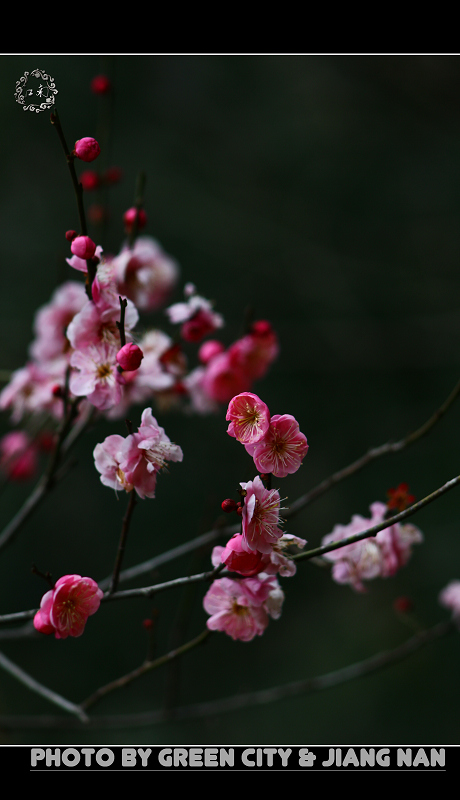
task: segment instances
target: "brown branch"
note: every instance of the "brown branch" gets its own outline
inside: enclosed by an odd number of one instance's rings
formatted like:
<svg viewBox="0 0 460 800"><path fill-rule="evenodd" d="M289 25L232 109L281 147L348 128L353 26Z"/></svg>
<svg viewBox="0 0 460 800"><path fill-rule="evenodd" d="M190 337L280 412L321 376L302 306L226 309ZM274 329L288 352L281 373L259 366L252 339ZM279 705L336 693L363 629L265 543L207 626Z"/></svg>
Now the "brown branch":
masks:
<svg viewBox="0 0 460 800"><path fill-rule="evenodd" d="M202 633L190 641L172 650L163 656L152 661L145 661L140 667L100 688L80 704L80 708L85 711L108 694L117 689L123 688L146 673L163 665L179 657L193 648L206 640L210 634L209 630L205 629Z"/></svg>
<svg viewBox="0 0 460 800"><path fill-rule="evenodd" d="M371 449L365 454L344 468L336 472L305 494L292 503L284 517L292 517L331 488L341 481L353 475L375 460L385 455L398 453L418 440L428 433L439 420L443 417L460 393L460 380L446 400L423 425L397 442L389 442L378 447Z"/></svg>

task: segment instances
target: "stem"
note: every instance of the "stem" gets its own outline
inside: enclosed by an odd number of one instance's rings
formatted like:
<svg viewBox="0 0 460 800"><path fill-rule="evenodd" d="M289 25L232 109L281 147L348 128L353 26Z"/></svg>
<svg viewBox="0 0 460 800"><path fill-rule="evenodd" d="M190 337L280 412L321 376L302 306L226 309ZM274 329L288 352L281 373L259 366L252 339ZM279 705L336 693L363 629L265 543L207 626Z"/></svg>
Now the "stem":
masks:
<svg viewBox="0 0 460 800"><path fill-rule="evenodd" d="M442 417L460 394L460 380L446 400L423 425L397 442L390 442L372 449L346 467L338 471L323 481L307 493L296 500L284 516L289 517L293 516L338 483L354 474L379 457L389 454L398 453L428 433L431 429Z"/></svg>
<svg viewBox="0 0 460 800"><path fill-rule="evenodd" d="M56 130L65 154L66 159L69 169L76 198L80 227L80 231L81 235L88 235L86 219L83 202L83 188L77 177L74 164L74 156L70 153L63 131L57 110L51 112L50 121ZM96 274L97 267L93 259L86 260L87 266L86 292L89 299L92 300L91 286Z"/></svg>
<svg viewBox="0 0 460 800"><path fill-rule="evenodd" d="M364 531L347 538L335 541L327 545L321 546L305 552L292 556L292 560L296 561L312 559L313 558L354 543L366 538L374 536L381 531L393 525L406 519L447 492L459 485L460 481L460 476L457 477L448 482L428 496L403 511Z"/></svg>
<svg viewBox="0 0 460 800"><path fill-rule="evenodd" d="M92 695L82 702L80 708L86 710L108 694L117 689L123 688L128 685L133 681L150 671L159 667L177 658L203 642L207 639L210 634L210 630L206 629L195 638L161 657L152 661L146 661L138 668L116 680L100 688Z"/></svg>
<svg viewBox="0 0 460 800"><path fill-rule="evenodd" d="M144 207L144 200L146 177L145 172L140 172L137 177L135 203L135 207L138 212ZM132 250L134 246L138 233L138 213L137 213L131 230L128 239L129 248Z"/></svg>
<svg viewBox="0 0 460 800"><path fill-rule="evenodd" d="M122 561L123 559L126 543L128 533L132 516L136 502L136 494L134 490L132 490L126 512L123 521L117 555L110 587L109 591L109 595L112 595L117 590Z"/></svg>
<svg viewBox="0 0 460 800"><path fill-rule="evenodd" d="M60 695L49 689L38 682L0 652L0 666L19 681L33 691L61 708L77 716L83 723L89 719L81 708Z"/></svg>
<svg viewBox="0 0 460 800"><path fill-rule="evenodd" d="M57 443L48 467L36 486L17 513L6 526L0 535L0 550L11 541L32 513L39 505L48 493L67 471L65 463L59 472L58 467L63 454L68 452L77 439L93 419L91 414L84 418L72 428L71 426L75 417L77 404L82 398L76 398L70 408L66 419L62 421Z"/></svg>

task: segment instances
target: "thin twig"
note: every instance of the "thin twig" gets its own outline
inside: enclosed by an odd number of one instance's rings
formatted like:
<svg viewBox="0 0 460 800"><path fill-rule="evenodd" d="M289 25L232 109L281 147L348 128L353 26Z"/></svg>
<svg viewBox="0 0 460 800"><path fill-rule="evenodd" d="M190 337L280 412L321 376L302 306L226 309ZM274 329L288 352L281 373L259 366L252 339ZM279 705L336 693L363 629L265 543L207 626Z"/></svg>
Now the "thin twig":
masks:
<svg viewBox="0 0 460 800"><path fill-rule="evenodd" d="M376 535L381 531L395 524L403 521L414 514L422 508L429 504L460 484L460 476L457 476L423 499L403 511L388 518L382 522L366 530L349 537L303 552L291 557L295 561L306 560L321 556L328 552L341 548L345 546Z"/></svg>
<svg viewBox="0 0 460 800"><path fill-rule="evenodd" d="M0 666L19 681L37 694L41 696L63 709L77 716L83 722L87 722L88 718L80 706L78 706L55 692L42 685L10 660L6 656L0 652Z"/></svg>
<svg viewBox="0 0 460 800"><path fill-rule="evenodd" d="M80 708L86 710L112 691L122 688L128 685L133 681L150 671L159 667L181 656L207 639L211 632L207 628L193 639L177 648L173 649L163 656L152 661L146 661L138 668L116 680L100 688L84 701L81 703Z"/></svg>
<svg viewBox="0 0 460 800"><path fill-rule="evenodd" d="M292 517L331 488L341 481L353 475L375 460L385 455L398 453L418 440L428 433L437 422L443 417L460 393L460 380L446 400L423 425L397 442L389 442L378 447L371 449L365 454L347 466L327 478L311 490L292 503L288 511L283 515L287 518Z"/></svg>
<svg viewBox="0 0 460 800"><path fill-rule="evenodd" d="M397 663L410 656L427 645L441 639L459 629L452 621L443 621L429 629L419 632L394 649L385 651L358 662L320 676L292 682L278 686L201 703L192 704L176 708L174 712L174 722L205 717L272 703L288 698L325 690L371 674ZM170 716L166 717L163 710L131 714L92 716L87 723L86 728L103 728L120 729L153 725L172 720ZM33 716L19 716L1 715L0 720L0 728L6 729L82 727L79 723L67 718L47 715Z"/></svg>
<svg viewBox="0 0 460 800"><path fill-rule="evenodd" d="M110 587L109 594L113 594L117 590L122 562L126 545L127 536L129 531L132 516L136 502L137 495L134 489L131 493L128 505L123 521L119 544L113 573Z"/></svg>

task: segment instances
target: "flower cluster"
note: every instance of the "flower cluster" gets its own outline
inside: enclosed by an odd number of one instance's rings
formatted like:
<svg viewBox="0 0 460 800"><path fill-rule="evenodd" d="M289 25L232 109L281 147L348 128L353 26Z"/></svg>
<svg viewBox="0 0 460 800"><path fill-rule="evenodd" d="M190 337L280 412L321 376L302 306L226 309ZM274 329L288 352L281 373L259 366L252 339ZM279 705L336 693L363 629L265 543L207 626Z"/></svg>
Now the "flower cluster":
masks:
<svg viewBox="0 0 460 800"><path fill-rule="evenodd" d="M204 599L204 609L213 616L206 622L210 629L224 631L234 638L248 641L265 631L270 616L279 618L284 595L278 583L277 576L289 577L295 574L297 568L287 552L290 547L304 548L306 540L283 533L279 491L265 486L259 475L254 480L240 483L243 503L237 504L229 498L221 506L226 511L237 510L242 519L242 532L234 535L224 547L214 547L211 561L216 568L224 564L229 570L243 576L238 579L223 578L215 581ZM259 471L265 473L270 472L278 478L298 470L308 450L307 438L299 431L299 425L291 415L271 418L268 406L256 395L247 390L234 397L229 404L226 419L230 422L227 432L243 444L253 457L257 467L263 456L273 469ZM256 456L257 446L262 449Z"/></svg>
<svg viewBox="0 0 460 800"><path fill-rule="evenodd" d="M119 435L111 435L95 447L94 454L95 465L101 476L100 480L104 485L116 490L135 491L142 499L155 497L157 475L169 461L182 461L183 455L181 448L173 444L152 415L152 411L149 407L143 411L140 425L137 432L129 435L125 438Z"/></svg>
<svg viewBox="0 0 460 800"><path fill-rule="evenodd" d="M253 457L256 468L260 473L265 474L271 473L276 477L284 477L297 471L301 465L309 447L305 435L300 432L298 423L292 415L275 415L271 417L267 406L258 396L249 392L243 392L232 399L229 405L226 418L230 423L227 430L228 434L234 437L244 445L248 453Z"/></svg>
<svg viewBox="0 0 460 800"><path fill-rule="evenodd" d="M361 592L365 591L363 581L379 577L391 577L410 559L412 545L423 541L423 536L419 529L411 524L395 523L372 537L348 544L324 554L324 558L333 564L332 571L333 579L338 583L351 585L355 590ZM354 515L348 526L336 525L331 533L322 538L322 546L343 540L363 532L383 522L387 518L388 506L381 502L375 502L370 506L371 518L365 518L359 515Z"/></svg>
<svg viewBox="0 0 460 800"><path fill-rule="evenodd" d="M48 591L42 598L39 611L35 615L33 623L36 630L45 634L54 634L56 639L64 639L69 636L78 637L83 633L88 617L94 614L99 608L103 593L94 580L90 578L77 575L66 575L59 579L52 590Z"/></svg>

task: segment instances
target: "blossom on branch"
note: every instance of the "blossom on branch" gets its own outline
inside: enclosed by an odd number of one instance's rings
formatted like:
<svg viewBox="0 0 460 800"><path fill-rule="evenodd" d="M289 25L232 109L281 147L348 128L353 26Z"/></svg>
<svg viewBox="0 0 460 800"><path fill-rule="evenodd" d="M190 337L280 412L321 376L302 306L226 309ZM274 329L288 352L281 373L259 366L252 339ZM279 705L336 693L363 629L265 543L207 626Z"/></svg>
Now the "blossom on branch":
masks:
<svg viewBox="0 0 460 800"><path fill-rule="evenodd" d="M256 395L250 392L243 392L236 396L230 401L227 412L226 420L230 422L226 433L235 438L244 445L254 445L265 437L270 425L270 413L266 404ZM269 470L262 470L265 472L271 471Z"/></svg>
<svg viewBox="0 0 460 800"><path fill-rule="evenodd" d="M247 452L253 456L255 465L261 474L271 473L276 477L284 477L295 472L300 468L309 448L306 437L299 429L299 424L293 416L289 414L275 415L271 418L269 427L264 436L258 442L245 444Z"/></svg>
<svg viewBox="0 0 460 800"><path fill-rule="evenodd" d="M101 475L101 482L105 485L116 490L123 489L128 492L134 489L141 499L155 497L156 482L158 473L164 469L169 461L182 461L183 455L181 448L170 441L168 437L152 415L152 409L148 408L143 411L141 422L137 432L125 438L117 435L108 436L103 443L97 445L94 451L95 466Z"/></svg>
<svg viewBox="0 0 460 800"><path fill-rule="evenodd" d="M48 591L41 600L40 609L35 615L33 623L37 631L46 634L54 634L56 639L63 639L69 636L78 637L82 635L88 618L98 610L103 593L94 580L90 578L77 575L66 575L59 579L52 590Z"/></svg>
<svg viewBox="0 0 460 800"><path fill-rule="evenodd" d="M245 500L242 515L243 549L269 554L277 540L282 536L282 531L279 527L282 523L279 516L280 508L280 498L278 490L269 490L265 488L259 475L254 480L240 484L245 493Z"/></svg>
<svg viewBox="0 0 460 800"><path fill-rule="evenodd" d="M348 544L324 554L324 558L333 563L332 574L334 580L339 583L350 584L356 591L365 592L363 581L379 577L391 577L410 559L412 544L423 542L423 536L419 529L411 524L403 525L396 523L379 532L375 537L370 537ZM337 542L363 532L386 520L387 504L376 502L370 506L371 518L367 519L357 515L353 516L350 525L336 525L331 533L322 538L322 546Z"/></svg>
<svg viewBox="0 0 460 800"><path fill-rule="evenodd" d="M284 595L277 581L276 576L269 576L262 573L255 577L236 580L225 578L215 580L203 599L204 610L211 616L207 621L207 627L211 630L223 631L236 640L249 641L258 635L262 635L269 622L269 617L276 619L280 616Z"/></svg>

